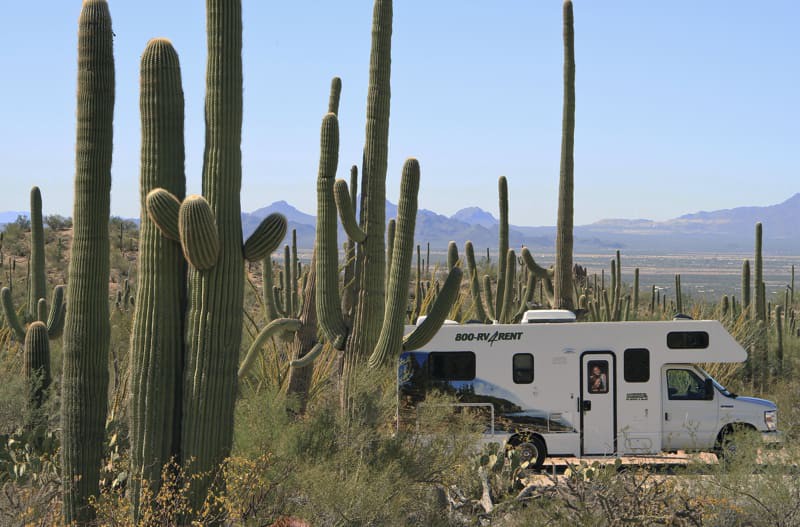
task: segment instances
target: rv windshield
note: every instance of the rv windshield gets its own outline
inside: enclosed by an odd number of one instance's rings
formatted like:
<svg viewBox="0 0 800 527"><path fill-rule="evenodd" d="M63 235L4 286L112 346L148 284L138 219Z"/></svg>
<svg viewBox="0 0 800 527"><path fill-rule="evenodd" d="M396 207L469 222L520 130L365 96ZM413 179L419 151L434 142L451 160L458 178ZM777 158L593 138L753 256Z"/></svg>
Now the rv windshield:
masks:
<svg viewBox="0 0 800 527"><path fill-rule="evenodd" d="M738 395L730 391L722 385L717 381L703 369L698 367L698 368L706 377L710 379L717 390L724 395L731 398L736 398Z"/></svg>

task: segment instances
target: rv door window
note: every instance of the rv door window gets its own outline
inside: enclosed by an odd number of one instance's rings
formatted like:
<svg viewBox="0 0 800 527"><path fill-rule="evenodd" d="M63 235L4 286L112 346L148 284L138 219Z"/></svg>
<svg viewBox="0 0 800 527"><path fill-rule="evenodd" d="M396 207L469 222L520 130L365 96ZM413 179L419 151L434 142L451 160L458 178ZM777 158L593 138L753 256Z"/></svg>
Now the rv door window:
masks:
<svg viewBox="0 0 800 527"><path fill-rule="evenodd" d="M592 394L597 394L608 393L608 361L602 360L592 360L587 363L588 388L588 392Z"/></svg>
<svg viewBox="0 0 800 527"><path fill-rule="evenodd" d="M698 376L693 371L682 369L671 369L666 372L668 392L668 398L671 400L705 400L705 381Z"/></svg>
<svg viewBox="0 0 800 527"><path fill-rule="evenodd" d="M443 381L465 381L474 380L476 367L475 362L475 354L472 352L433 352L429 354L429 374L431 379Z"/></svg>
<svg viewBox="0 0 800 527"><path fill-rule="evenodd" d="M635 383L648 382L650 375L649 350L636 348L637 349L626 349L624 352L624 378L627 383Z"/></svg>
<svg viewBox="0 0 800 527"><path fill-rule="evenodd" d="M533 382L534 378L534 358L532 354L528 353L514 354L512 361L513 382L517 384L529 384Z"/></svg>

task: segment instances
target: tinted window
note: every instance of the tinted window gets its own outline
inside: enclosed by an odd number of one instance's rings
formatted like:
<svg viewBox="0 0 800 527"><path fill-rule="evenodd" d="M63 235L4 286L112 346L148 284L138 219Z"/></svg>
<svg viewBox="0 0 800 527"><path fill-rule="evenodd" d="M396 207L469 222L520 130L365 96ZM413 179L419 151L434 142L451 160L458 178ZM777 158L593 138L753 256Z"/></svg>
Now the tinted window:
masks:
<svg viewBox="0 0 800 527"><path fill-rule="evenodd" d="M671 400L705 400L705 381L699 377L692 371L680 369L672 369L667 371L668 398Z"/></svg>
<svg viewBox="0 0 800 527"><path fill-rule="evenodd" d="M593 394L608 393L608 361L602 360L596 360L587 362L588 392Z"/></svg>
<svg viewBox="0 0 800 527"><path fill-rule="evenodd" d="M532 354L526 353L515 354L512 361L513 373L513 382L519 384L528 384L533 382L534 378L534 359Z"/></svg>
<svg viewBox="0 0 800 527"><path fill-rule="evenodd" d="M454 352L450 353L438 352L432 352L429 356L429 374L431 379L445 381L466 381L475 379L475 355L471 352Z"/></svg>
<svg viewBox="0 0 800 527"><path fill-rule="evenodd" d="M670 332L667 336L667 346L671 349L704 349L708 347L709 343L709 337L707 332L695 332L685 331L683 332Z"/></svg>
<svg viewBox="0 0 800 527"><path fill-rule="evenodd" d="M649 350L645 349L626 349L624 352L624 378L626 382L632 383L649 381L650 373Z"/></svg>

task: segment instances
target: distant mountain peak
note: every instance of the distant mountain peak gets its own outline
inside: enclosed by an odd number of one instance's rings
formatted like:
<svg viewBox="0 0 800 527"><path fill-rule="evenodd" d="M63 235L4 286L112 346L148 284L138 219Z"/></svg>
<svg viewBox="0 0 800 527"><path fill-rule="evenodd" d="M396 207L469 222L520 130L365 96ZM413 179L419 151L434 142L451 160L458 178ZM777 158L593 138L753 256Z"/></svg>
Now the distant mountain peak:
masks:
<svg viewBox="0 0 800 527"><path fill-rule="evenodd" d="M473 225L480 225L489 228L498 224L499 222L492 214L476 206L473 206L460 209L449 218Z"/></svg>

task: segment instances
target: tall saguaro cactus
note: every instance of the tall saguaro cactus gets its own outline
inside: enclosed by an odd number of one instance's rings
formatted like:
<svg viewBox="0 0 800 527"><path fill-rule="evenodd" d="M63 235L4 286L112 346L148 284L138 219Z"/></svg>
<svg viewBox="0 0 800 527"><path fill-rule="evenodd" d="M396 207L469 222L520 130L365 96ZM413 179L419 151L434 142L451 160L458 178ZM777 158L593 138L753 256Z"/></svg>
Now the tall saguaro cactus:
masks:
<svg viewBox="0 0 800 527"><path fill-rule="evenodd" d="M563 6L564 73L564 94L562 124L562 138L556 245L556 261L554 277L555 302L553 308L573 309L572 297L573 293L572 280L573 224L574 168L573 150L575 119L575 70L574 47L573 8L571 0L565 0Z"/></svg>
<svg viewBox="0 0 800 527"><path fill-rule="evenodd" d="M167 239L179 242L182 255L188 263L182 349L182 395L179 402L180 432L173 428L171 444L165 440L152 449L135 444L133 448L146 464L145 456L152 455L161 459L168 446L177 450L191 481L187 522L199 511L211 485L217 478L221 462L229 455L232 445L233 421L243 317L242 310L245 258L251 262L261 262L273 252L286 234L286 219L277 213L267 217L243 245L240 213L242 94L242 33L241 0L206 0L208 49L206 107L206 140L203 166L202 195L187 196L182 200L170 190L160 187L144 194L147 214L163 236L150 241ZM171 114L164 113L153 131L160 133L170 129L161 145L166 157L162 169L182 167L183 158L178 153L179 130L166 124ZM139 415L145 421L161 421L170 410L167 398L141 410L151 415ZM163 339L172 343L174 325L166 324ZM155 379L148 364L139 374L141 378ZM167 289L164 304L175 303L174 291ZM170 180L180 194L185 184ZM154 297L149 304L153 310L162 302ZM175 56L174 69L171 80L177 80L177 60ZM163 291L150 288L156 298ZM160 151L151 150L151 155L160 157ZM152 389L143 383L138 389ZM149 177L143 185L153 184ZM143 174L151 169L143 167Z"/></svg>
<svg viewBox="0 0 800 527"><path fill-rule="evenodd" d="M131 470L130 489L135 521L139 520L139 500L142 483L148 482L152 497L157 494L163 466L174 457L178 463L180 439L180 407L182 395L182 376L186 265L179 245L162 234L146 212L146 197L155 188L164 188L181 201L185 196L184 151L184 103L178 54L167 39L153 39L147 45L141 59L140 102L142 135L140 189L141 217L136 312L131 333L131 359L132 363L130 415L131 453Z"/></svg>
<svg viewBox="0 0 800 527"><path fill-rule="evenodd" d="M45 244L43 228L42 211L42 202L41 193L38 187L34 186L31 190L31 246L30 269L30 284L28 302L28 313L35 315L37 311L38 300L46 297L45 256L44 248Z"/></svg>
<svg viewBox="0 0 800 527"><path fill-rule="evenodd" d="M754 283L753 285L755 298L754 309L754 316L757 320L766 321L766 300L763 279L762 237L762 225L759 221L755 226L755 243L754 266Z"/></svg>
<svg viewBox="0 0 800 527"><path fill-rule="evenodd" d="M383 363L403 348L402 333L397 331L397 323L402 328L402 319L385 321L385 312L390 316L405 315L405 304L408 300L408 273L405 268L410 267L412 254L414 218L398 217L390 268L392 273L388 295L386 290L385 201L385 185L387 165L390 92L391 37L393 8L391 0L374 0L367 109L366 138L363 154L360 221L356 220L348 186L344 180L334 181L338 159L339 130L336 114L328 113L322 121L320 169L317 187L318 206L316 250L317 288L316 304L320 326L327 340L344 353L341 389L341 401L345 409L351 408L351 383L356 372L369 357L372 366ZM339 298L338 247L336 221L337 208L348 237L357 244L357 255L352 326L343 314ZM437 304L415 333L405 339L406 346L424 344L423 336L442 323L450 306L444 310L437 299ZM415 159L408 159L404 168L401 200L410 199L414 202L402 208L409 211L416 208L416 186L410 181L419 177L419 166ZM450 289L458 289L454 279L448 279ZM454 268L450 276L461 276L460 268ZM455 297L442 293L443 303Z"/></svg>
<svg viewBox="0 0 800 527"><path fill-rule="evenodd" d="M115 72L113 56L113 36L109 9L105 0L84 0L79 21L78 46L77 129L75 191L73 218L74 232L68 278L67 307L64 331L61 416L62 442L63 516L65 523L87 524L92 520L94 513L88 503L89 497L98 493L99 475L107 407L108 369L108 354L110 331L108 296L109 262L109 219Z"/></svg>

